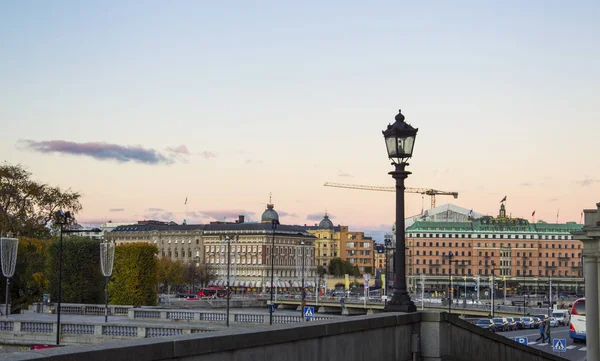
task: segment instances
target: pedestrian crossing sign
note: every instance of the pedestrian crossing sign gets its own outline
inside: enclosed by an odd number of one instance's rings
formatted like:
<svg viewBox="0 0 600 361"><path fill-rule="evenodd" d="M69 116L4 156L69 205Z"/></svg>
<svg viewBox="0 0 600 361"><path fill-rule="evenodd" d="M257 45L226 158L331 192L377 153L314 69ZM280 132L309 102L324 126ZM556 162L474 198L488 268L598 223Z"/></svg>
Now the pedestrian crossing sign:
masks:
<svg viewBox="0 0 600 361"><path fill-rule="evenodd" d="M556 352L566 352L566 339L554 339L553 342L553 350Z"/></svg>
<svg viewBox="0 0 600 361"><path fill-rule="evenodd" d="M528 338L526 337L515 337L515 341L526 346L528 345Z"/></svg>
<svg viewBox="0 0 600 361"><path fill-rule="evenodd" d="M314 317L314 307L310 306L306 306L305 305L303 315L304 313L304 318L309 319L313 319Z"/></svg>

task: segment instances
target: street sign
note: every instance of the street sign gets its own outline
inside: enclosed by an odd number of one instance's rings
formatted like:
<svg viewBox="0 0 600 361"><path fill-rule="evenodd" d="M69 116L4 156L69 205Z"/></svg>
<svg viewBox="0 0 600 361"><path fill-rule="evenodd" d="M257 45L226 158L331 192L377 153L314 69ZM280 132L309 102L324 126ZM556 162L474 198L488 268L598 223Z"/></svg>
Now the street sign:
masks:
<svg viewBox="0 0 600 361"><path fill-rule="evenodd" d="M528 338L526 337L515 337L515 341L526 346L528 345Z"/></svg>
<svg viewBox="0 0 600 361"><path fill-rule="evenodd" d="M553 348L554 352L566 352L566 339L554 339L553 342Z"/></svg>
<svg viewBox="0 0 600 361"><path fill-rule="evenodd" d="M303 309L304 318L309 319L313 319L314 317L314 307L310 306L304 306L304 311Z"/></svg>

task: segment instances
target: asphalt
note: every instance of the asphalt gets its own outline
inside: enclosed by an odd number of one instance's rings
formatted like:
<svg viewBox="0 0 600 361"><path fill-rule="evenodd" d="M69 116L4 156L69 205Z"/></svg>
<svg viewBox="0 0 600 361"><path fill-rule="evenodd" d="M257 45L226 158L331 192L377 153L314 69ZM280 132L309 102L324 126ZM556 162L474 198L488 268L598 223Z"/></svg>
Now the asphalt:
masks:
<svg viewBox="0 0 600 361"><path fill-rule="evenodd" d="M531 329L503 332L498 332L498 334L514 340L517 337L527 337L528 341L528 346L530 347L543 349L544 351L553 353L570 361L586 361L586 352L587 348L585 343L574 343L572 339L569 336L569 326L559 326L551 329L551 339L565 339L567 345L565 353L553 352L552 343L544 343L536 341L539 337L539 329Z"/></svg>

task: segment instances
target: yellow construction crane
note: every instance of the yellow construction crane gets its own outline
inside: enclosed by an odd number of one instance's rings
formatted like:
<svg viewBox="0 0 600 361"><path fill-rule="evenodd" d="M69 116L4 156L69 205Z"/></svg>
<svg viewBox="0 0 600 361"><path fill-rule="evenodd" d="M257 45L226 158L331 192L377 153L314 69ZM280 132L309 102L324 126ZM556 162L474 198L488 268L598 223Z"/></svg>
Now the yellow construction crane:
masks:
<svg viewBox="0 0 600 361"><path fill-rule="evenodd" d="M452 192L442 191L434 189L420 188L415 188L405 187L405 193L411 193L427 195L431 197L431 208L435 208L436 204L436 195L446 195L453 196L455 200L458 196L458 192ZM326 182L323 186L332 187L365 190L373 191L394 192L396 191L396 187L375 186L344 184L338 183Z"/></svg>

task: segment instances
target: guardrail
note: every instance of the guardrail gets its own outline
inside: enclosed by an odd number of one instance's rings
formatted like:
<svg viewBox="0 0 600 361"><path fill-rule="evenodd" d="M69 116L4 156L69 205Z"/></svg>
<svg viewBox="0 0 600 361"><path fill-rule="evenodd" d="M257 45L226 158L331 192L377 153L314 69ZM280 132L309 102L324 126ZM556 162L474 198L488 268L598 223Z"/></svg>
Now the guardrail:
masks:
<svg viewBox="0 0 600 361"><path fill-rule="evenodd" d="M228 314L220 312L211 312L191 310L182 311L174 309L170 310L139 309L129 309L128 318L139 320L149 319L154 320L165 320L194 321L221 322L226 323ZM229 313L229 321L233 323L254 324L264 324L269 322L268 314ZM284 324L304 321L303 317L296 315L273 315L273 322ZM314 316L313 320L329 320L335 317Z"/></svg>
<svg viewBox="0 0 600 361"><path fill-rule="evenodd" d="M93 324L87 323L61 322L61 340L66 344L95 344L104 342L108 339L126 339L160 337L205 332L210 332L216 330L196 325L185 324L169 325L138 325L113 323L109 324L101 323ZM13 344L26 345L34 343L54 343L55 341L57 327L55 322L23 320L2 320L0 324L0 338L4 344Z"/></svg>
<svg viewBox="0 0 600 361"><path fill-rule="evenodd" d="M61 303L61 314L66 315L87 315L100 316L105 314L105 305L93 304L73 304ZM40 302L36 302L29 307L29 311L36 313L56 313L57 304L54 303L46 304ZM109 315L116 315L127 316L129 308L130 309L134 307L130 305L108 305L108 311Z"/></svg>

